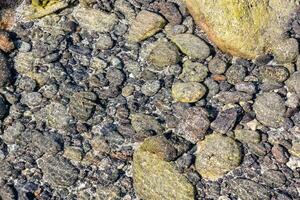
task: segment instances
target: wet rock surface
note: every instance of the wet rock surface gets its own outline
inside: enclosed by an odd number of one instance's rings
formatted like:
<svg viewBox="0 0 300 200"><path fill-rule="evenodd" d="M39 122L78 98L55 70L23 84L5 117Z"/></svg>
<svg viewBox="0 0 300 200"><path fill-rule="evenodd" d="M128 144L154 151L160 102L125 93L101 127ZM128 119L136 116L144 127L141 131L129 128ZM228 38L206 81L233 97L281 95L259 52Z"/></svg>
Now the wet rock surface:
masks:
<svg viewBox="0 0 300 200"><path fill-rule="evenodd" d="M1 5L8 6L0 0L0 27L6 29L0 33L0 199L44 199L101 199L130 200L165 199L218 200L257 199L287 200L299 199L299 179L300 157L299 66L298 49L300 16L298 12L291 15L280 37L275 31L271 50L251 60L222 53L220 45L212 40L204 29L196 25L197 19L192 17L193 10L187 8L183 1L173 0L96 0L35 1L33 19L24 18L23 13L32 8L29 1L12 2L9 13L13 10L12 18L5 19L8 13L3 11ZM290 10L277 10L295 1L271 0L273 10L266 14L263 5L260 14L281 16ZM252 1L252 6L244 8L255 16L255 12L265 1ZM250 49L261 53L260 40L255 40L257 49ZM224 1L222 9L232 5L235 1ZM244 51L252 47L245 38ZM268 26L277 26L285 17L273 23ZM231 45L239 43L234 36ZM234 14L240 16L240 6ZM242 28L233 23L235 27L238 32ZM251 26L246 26L250 36ZM243 5L247 1L238 1ZM248 17L242 19L247 23Z"/></svg>

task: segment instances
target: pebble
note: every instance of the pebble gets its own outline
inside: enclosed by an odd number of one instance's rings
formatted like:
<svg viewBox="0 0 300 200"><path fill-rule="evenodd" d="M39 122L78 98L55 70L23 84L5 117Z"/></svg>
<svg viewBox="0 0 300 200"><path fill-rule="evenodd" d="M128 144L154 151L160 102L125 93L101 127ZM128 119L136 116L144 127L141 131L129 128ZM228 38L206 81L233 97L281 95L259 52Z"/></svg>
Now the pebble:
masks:
<svg viewBox="0 0 300 200"><path fill-rule="evenodd" d="M5 118L8 113L9 109L9 107L5 99L0 95L0 118L1 120Z"/></svg>
<svg viewBox="0 0 300 200"><path fill-rule="evenodd" d="M213 59L209 61L208 66L209 71L213 74L224 74L227 68L227 65L224 61L217 57L214 57Z"/></svg>
<svg viewBox="0 0 300 200"><path fill-rule="evenodd" d="M159 40L153 44L153 47L147 59L149 63L150 63L155 66L153 67L158 70L163 70L165 67L176 64L179 60L179 52L176 46L170 42Z"/></svg>
<svg viewBox="0 0 300 200"><path fill-rule="evenodd" d="M60 187L64 188L73 185L76 181L78 177L78 171L68 160L61 158L50 156L44 155L42 158L37 161L38 166L42 169L43 173L43 179L47 182L51 184L56 187Z"/></svg>
<svg viewBox="0 0 300 200"><path fill-rule="evenodd" d="M204 109L200 107L193 107L184 111L183 115L179 121L179 123L176 130L176 133L192 143L196 143L200 140L203 139L210 124L210 122L208 118L208 112Z"/></svg>
<svg viewBox="0 0 300 200"><path fill-rule="evenodd" d="M289 39L284 40L281 42L275 43L273 49L273 53L275 57L275 60L279 63L290 63L296 61L298 54L299 56L299 51L298 42L297 40L293 38L289 38Z"/></svg>
<svg viewBox="0 0 300 200"><path fill-rule="evenodd" d="M227 80L229 83L234 85L243 81L246 75L246 70L243 66L239 65L232 65L227 69L226 74Z"/></svg>
<svg viewBox="0 0 300 200"><path fill-rule="evenodd" d="M294 72L286 82L286 84L291 91L296 93L300 99L300 72Z"/></svg>
<svg viewBox="0 0 300 200"><path fill-rule="evenodd" d="M152 80L154 81L148 81L143 84L141 88L141 92L147 96L153 96L158 92L161 87L160 81L156 80Z"/></svg>
<svg viewBox="0 0 300 200"><path fill-rule="evenodd" d="M14 44L11 39L9 33L3 30L0 30L0 48L3 52L8 53L12 51L15 47Z"/></svg>
<svg viewBox="0 0 300 200"><path fill-rule="evenodd" d="M32 48L32 45L29 43L21 40L17 40L16 44L16 48L21 52L30 52Z"/></svg>
<svg viewBox="0 0 300 200"><path fill-rule="evenodd" d="M203 60L207 58L210 54L210 49L208 45L202 40L198 37L192 34L178 34L171 38L171 39L178 47L182 52L192 59L196 59Z"/></svg>
<svg viewBox="0 0 300 200"><path fill-rule="evenodd" d="M166 24L166 20L164 18L157 14L149 11L143 10L142 11L138 13L137 17L135 19L132 23L129 29L128 40L132 42L139 42L144 40L152 36L156 33L160 31L165 25Z"/></svg>
<svg viewBox="0 0 300 200"><path fill-rule="evenodd" d="M214 131L224 134L231 130L234 126L237 120L240 110L237 106L236 108L230 108L219 112L217 118L212 122L210 126Z"/></svg>
<svg viewBox="0 0 300 200"><path fill-rule="evenodd" d="M278 145L277 144L273 146L271 150L272 153L277 162L282 163L287 163L289 159L289 155L288 151L283 147L284 146Z"/></svg>
<svg viewBox="0 0 300 200"><path fill-rule="evenodd" d="M259 74L262 80L265 81L269 81L284 82L289 76L289 72L285 67L275 66L260 66L259 69Z"/></svg>
<svg viewBox="0 0 300 200"><path fill-rule="evenodd" d="M264 172L262 178L267 184L269 186L273 188L277 188L280 187L285 184L286 180L286 178L284 174L280 171L274 170L268 170Z"/></svg>
<svg viewBox="0 0 300 200"><path fill-rule="evenodd" d="M30 107L32 107L40 105L42 101L42 95L38 92L29 92L31 93L26 93L22 95L21 102L22 103Z"/></svg>
<svg viewBox="0 0 300 200"><path fill-rule="evenodd" d="M78 22L80 27L81 27L87 30L91 31L91 30L102 33L103 32L110 32L116 24L117 24L118 20L117 16L113 13L109 14L99 10L95 9L84 8L78 6L74 9L73 14L75 18Z"/></svg>
<svg viewBox="0 0 300 200"><path fill-rule="evenodd" d="M195 166L197 170L203 178L208 180L215 181L224 176L228 172L234 169L239 166L242 159L242 153L238 144L232 139L228 137L223 136L218 133L214 133L206 136L204 140L197 143L197 147L196 160Z"/></svg>
<svg viewBox="0 0 300 200"><path fill-rule="evenodd" d="M172 96L174 100L178 102L189 103L193 103L198 101L204 96L206 92L206 88L200 83L196 82L189 82L185 83L179 82L177 82L173 84L172 89Z"/></svg>
<svg viewBox="0 0 300 200"><path fill-rule="evenodd" d="M277 128L283 125L284 121L284 115L286 110L283 99L277 94L273 92L269 92L271 93L263 93L259 96L256 99L253 108L256 114L256 119L257 117L258 121L267 126Z"/></svg>
<svg viewBox="0 0 300 200"><path fill-rule="evenodd" d="M208 70L207 67L202 64L197 62L193 62L189 60L188 60L183 63L183 67L182 72L179 76L179 78L185 82L202 82L206 78L208 74Z"/></svg>
<svg viewBox="0 0 300 200"><path fill-rule="evenodd" d="M142 133L146 131L154 131L158 134L162 133L163 129L163 128L159 122L152 116L141 113L130 114L131 123L134 130L138 133Z"/></svg>
<svg viewBox="0 0 300 200"><path fill-rule="evenodd" d="M94 47L95 49L104 50L111 49L113 47L114 43L114 42L109 34L99 34L99 37L97 41L94 46L96 47Z"/></svg>
<svg viewBox="0 0 300 200"><path fill-rule="evenodd" d="M182 17L180 12L177 8L175 3L169 2L160 2L158 6L161 14L167 19L170 24L175 25L180 24L182 21Z"/></svg>
<svg viewBox="0 0 300 200"><path fill-rule="evenodd" d="M97 100L97 96L94 93L90 92L76 92L78 93L74 93L70 99L69 110L70 114L79 120L88 120L92 115L95 109L96 105L95 101Z"/></svg>
<svg viewBox="0 0 300 200"><path fill-rule="evenodd" d="M242 200L255 200L259 199L270 200L271 198L271 194L269 190L265 187L251 180L239 178L231 180L229 182L230 191L235 194Z"/></svg>
<svg viewBox="0 0 300 200"><path fill-rule="evenodd" d="M11 72L8 65L6 57L0 52L0 72L1 70L0 79L0 87L2 87L8 84L9 83L10 83L12 77Z"/></svg>

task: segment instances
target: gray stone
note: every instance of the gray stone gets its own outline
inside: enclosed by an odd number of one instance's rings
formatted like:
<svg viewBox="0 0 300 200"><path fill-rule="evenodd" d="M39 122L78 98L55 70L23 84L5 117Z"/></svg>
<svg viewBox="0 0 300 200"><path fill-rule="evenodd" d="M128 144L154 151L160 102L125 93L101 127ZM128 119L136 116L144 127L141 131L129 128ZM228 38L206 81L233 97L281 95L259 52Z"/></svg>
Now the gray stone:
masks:
<svg viewBox="0 0 300 200"><path fill-rule="evenodd" d="M243 81L246 75L246 70L243 66L237 65L232 65L227 69L226 74L227 80L229 83L234 85Z"/></svg>
<svg viewBox="0 0 300 200"><path fill-rule="evenodd" d="M225 62L219 58L217 57L215 57L209 62L208 67L209 71L214 74L221 74L225 73L225 72L227 68L227 66Z"/></svg>
<svg viewBox="0 0 300 200"><path fill-rule="evenodd" d="M291 91L295 92L298 96L300 99L300 71L296 71L298 72L294 72L291 76L286 82L286 84Z"/></svg>
<svg viewBox="0 0 300 200"><path fill-rule="evenodd" d="M182 72L179 76L179 78L185 82L199 82L204 81L208 74L208 70L207 67L202 64L197 62L193 62L189 60L188 60L184 62Z"/></svg>
<svg viewBox="0 0 300 200"><path fill-rule="evenodd" d="M193 107L184 111L184 113L180 120L176 130L176 133L192 143L196 143L197 142L204 137L208 128L209 128L210 122L208 118L208 114L206 110L200 107Z"/></svg>
<svg viewBox="0 0 300 200"><path fill-rule="evenodd" d="M43 157L37 160L38 167L42 169L43 175L43 179L50 184L55 187L60 187L65 188L74 184L76 181L78 177L78 171L68 160L61 158L45 155Z"/></svg>
<svg viewBox="0 0 300 200"><path fill-rule="evenodd" d="M194 35L190 34L178 34L171 38L171 39L179 48L182 52L192 59L196 59L203 60L207 58L210 54L210 49L208 45L202 40L198 37Z"/></svg>
<svg viewBox="0 0 300 200"><path fill-rule="evenodd" d="M286 109L284 104L284 100L277 94L273 92L269 92L271 93L263 93L256 98L253 108L256 114L256 118L264 125L272 127L277 128L283 125L284 121L284 116Z"/></svg>
<svg viewBox="0 0 300 200"><path fill-rule="evenodd" d="M166 22L164 18L157 14L146 10L142 10L142 11L138 13L137 17L135 19L132 23L129 30L128 40L134 42L139 42L144 40L158 32L165 26Z"/></svg>
<svg viewBox="0 0 300 200"><path fill-rule="evenodd" d="M239 179L236 179L230 180L228 184L229 184L230 191L235 194L242 200L269 200L271 195L271 191L270 191L265 187L251 180L238 178Z"/></svg>
<svg viewBox="0 0 300 200"><path fill-rule="evenodd" d="M78 6L74 9L73 14L75 18L78 22L81 27L87 29L85 30L100 32L110 32L116 24L117 24L118 20L117 16L113 13L108 14L104 12L97 9L89 9Z"/></svg>
<svg viewBox="0 0 300 200"><path fill-rule="evenodd" d="M242 153L240 148L237 142L229 137L223 136L218 133L214 133L210 135L207 135L203 141L198 142L197 146L196 161L195 166L197 170L201 175L205 179L215 181L223 176L228 172L239 166L242 159Z"/></svg>
<svg viewBox="0 0 300 200"><path fill-rule="evenodd" d="M70 100L69 109L70 114L79 120L88 120L94 112L96 104L95 102L97 98L97 97L94 93L90 92L78 92L73 94Z"/></svg>
<svg viewBox="0 0 300 200"><path fill-rule="evenodd" d="M224 134L231 130L234 126L237 120L240 109L238 108L230 108L220 112L219 113L216 119L211 123L211 128L215 131Z"/></svg>

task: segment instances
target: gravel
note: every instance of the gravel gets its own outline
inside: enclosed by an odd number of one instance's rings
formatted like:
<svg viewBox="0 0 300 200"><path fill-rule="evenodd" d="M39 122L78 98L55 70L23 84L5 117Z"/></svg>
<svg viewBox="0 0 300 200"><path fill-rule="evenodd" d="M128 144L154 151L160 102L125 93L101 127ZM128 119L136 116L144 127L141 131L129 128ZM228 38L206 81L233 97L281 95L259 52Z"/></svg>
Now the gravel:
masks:
<svg viewBox="0 0 300 200"><path fill-rule="evenodd" d="M299 139L300 114L299 109L300 90L299 53L297 49L299 37L299 13L294 14L286 28L288 51L282 46L277 47L277 54L260 55L254 60L247 60L230 56L221 52L195 23L182 2L177 0L101 0L95 1L80 1L79 5L70 3L68 7L39 19L25 21L17 15L15 26L8 31L2 30L3 22L0 15L0 145L0 199L100 199L146 200L169 199L193 199L244 200L259 199L286 200L299 199L300 144ZM29 7L28 2L23 1L16 13Z"/></svg>

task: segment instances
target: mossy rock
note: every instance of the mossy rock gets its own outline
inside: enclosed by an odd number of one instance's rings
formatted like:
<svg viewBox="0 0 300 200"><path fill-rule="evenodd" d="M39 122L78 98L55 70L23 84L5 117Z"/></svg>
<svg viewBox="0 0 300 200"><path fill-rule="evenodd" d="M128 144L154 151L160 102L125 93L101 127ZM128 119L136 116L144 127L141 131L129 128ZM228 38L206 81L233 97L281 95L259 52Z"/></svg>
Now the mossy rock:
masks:
<svg viewBox="0 0 300 200"><path fill-rule="evenodd" d="M221 50L234 56L252 59L258 56L270 52L274 54L279 62L289 62L294 61L298 53L298 48L295 43L294 39L284 39L282 34L291 14L298 8L299 2L292 0L222 0L217 1L205 0L185 0L187 6L195 21L207 34L210 40L216 44Z"/></svg>
<svg viewBox="0 0 300 200"><path fill-rule="evenodd" d="M154 138L149 138L135 151L133 159L133 178L135 191L140 198L146 200L155 200L159 199L170 200L195 200L195 193L193 185L189 182L187 178L176 170L174 162L169 162L165 160L166 156L165 155L170 149L171 153L174 149L170 148L170 144L165 141L158 141L160 137L152 137ZM155 146L155 144L164 144L164 143L169 145L165 146ZM168 149L164 154L163 151L167 149Z"/></svg>

